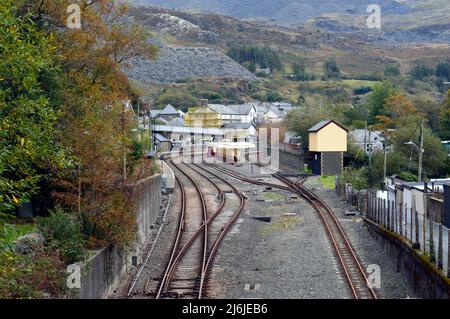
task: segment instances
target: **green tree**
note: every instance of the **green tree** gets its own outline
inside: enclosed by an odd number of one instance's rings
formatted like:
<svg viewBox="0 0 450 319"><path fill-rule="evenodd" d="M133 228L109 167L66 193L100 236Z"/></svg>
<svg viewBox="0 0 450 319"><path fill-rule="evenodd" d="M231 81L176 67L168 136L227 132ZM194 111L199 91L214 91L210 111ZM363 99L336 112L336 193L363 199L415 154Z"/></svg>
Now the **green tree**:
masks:
<svg viewBox="0 0 450 319"><path fill-rule="evenodd" d="M306 64L305 60L302 59L301 61L292 65L293 74L296 80L299 81L303 81L307 80L306 68Z"/></svg>
<svg viewBox="0 0 450 319"><path fill-rule="evenodd" d="M325 62L324 67L324 77L329 80L332 79L340 79L341 77L341 73L340 68L339 68L335 59L329 59Z"/></svg>
<svg viewBox="0 0 450 319"><path fill-rule="evenodd" d="M175 108L183 110L185 112L190 107L197 106L199 103L199 99L188 93L174 91L170 90L165 92L156 98L155 104L159 107L164 107L168 104L172 104ZM206 95L205 98L209 98Z"/></svg>
<svg viewBox="0 0 450 319"><path fill-rule="evenodd" d="M400 70L398 66L399 65L393 64L388 64L385 68L384 72L385 76L399 76L400 74Z"/></svg>
<svg viewBox="0 0 450 319"><path fill-rule="evenodd" d="M390 97L394 95L396 91L392 85L390 81L383 81L383 82L376 84L373 89L373 92L369 94L367 104L367 108L369 111L369 118L368 120L369 124L374 124L378 115L384 115L384 108L386 100Z"/></svg>
<svg viewBox="0 0 450 319"><path fill-rule="evenodd" d="M65 163L65 153L63 149L56 141L56 126L58 122L59 111L52 107L49 101L49 97L44 93L42 80L47 74L56 72L53 62L55 48L52 44L52 38L40 30L36 24L32 22L30 13L20 17L16 6L16 2L12 0L4 0L0 6L0 157L0 212L12 212L18 206L31 200L39 191L39 184L50 177L51 168L62 167Z"/></svg>
<svg viewBox="0 0 450 319"><path fill-rule="evenodd" d="M426 65L422 63L419 63L411 70L410 75L414 80L419 80L421 81L435 73L433 69Z"/></svg>
<svg viewBox="0 0 450 319"><path fill-rule="evenodd" d="M450 140L450 90L448 90L446 95L445 100L441 107L440 114L440 137L444 140Z"/></svg>
<svg viewBox="0 0 450 319"><path fill-rule="evenodd" d="M437 65L435 74L437 75L435 76L445 81L450 81L450 62L448 61L446 62L442 62Z"/></svg>
<svg viewBox="0 0 450 319"><path fill-rule="evenodd" d="M296 108L290 112L285 120L285 126L287 130L295 132L297 135L302 137L303 147L308 148L308 129L322 120L335 120L340 123L344 123L344 113L343 108L347 108L340 105L335 106L327 101L326 99L319 95L315 95L311 96L306 96L303 104L301 108Z"/></svg>

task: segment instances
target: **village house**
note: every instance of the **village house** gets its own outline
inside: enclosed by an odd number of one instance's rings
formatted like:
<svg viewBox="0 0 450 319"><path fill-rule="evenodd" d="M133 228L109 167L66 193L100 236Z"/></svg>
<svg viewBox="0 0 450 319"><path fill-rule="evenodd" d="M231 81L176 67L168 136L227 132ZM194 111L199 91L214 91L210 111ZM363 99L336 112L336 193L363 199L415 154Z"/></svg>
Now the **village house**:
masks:
<svg viewBox="0 0 450 319"><path fill-rule="evenodd" d="M366 154L369 154L371 152L375 153L384 151L384 142L385 140L380 131L370 131L366 129L355 129L349 133L350 139L358 146L365 151Z"/></svg>

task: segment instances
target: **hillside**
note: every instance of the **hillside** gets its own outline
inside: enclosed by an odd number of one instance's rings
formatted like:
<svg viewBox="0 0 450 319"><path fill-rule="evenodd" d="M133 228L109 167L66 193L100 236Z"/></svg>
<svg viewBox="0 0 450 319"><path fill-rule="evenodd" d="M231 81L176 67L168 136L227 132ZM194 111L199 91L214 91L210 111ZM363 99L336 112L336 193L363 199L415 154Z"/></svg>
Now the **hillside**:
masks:
<svg viewBox="0 0 450 319"><path fill-rule="evenodd" d="M303 22L310 18L318 16L324 13L344 13L348 10L355 10L359 13L365 12L367 5L374 2L371 0L283 0L279 1L267 0L135 0L135 3L154 5L167 8L186 9L196 9L196 10L222 14L240 18L257 18L274 21L281 24ZM378 0L378 4L384 6L395 4L395 0Z"/></svg>
<svg viewBox="0 0 450 319"><path fill-rule="evenodd" d="M156 82L165 83L182 81L187 79L204 78L217 78L242 79L250 81L258 79L254 75L239 64L222 53L216 50L209 48L175 47L166 47L161 49L156 60L135 59L129 62L133 66L128 72L131 79L140 82Z"/></svg>
<svg viewBox="0 0 450 319"><path fill-rule="evenodd" d="M366 27L367 6L375 2L371 0L286 0L280 1L264 0L133 0L134 4L153 5L165 8L183 9L187 12L210 12L239 18L276 24L282 26L295 26L326 30L333 32L348 32L368 34L373 32ZM376 2L382 8L382 32L378 34L380 40L392 42L436 42L443 43L450 42L450 2L446 0L410 0L406 1L386 0L380 0Z"/></svg>
<svg viewBox="0 0 450 319"><path fill-rule="evenodd" d="M192 47L190 46L209 47L225 53L231 45L248 44L271 47L279 53L288 69L290 64L306 58L308 70L321 75L324 61L328 58L335 58L346 77L364 77L370 74L382 73L387 63L397 63L403 72L408 72L418 60L434 65L449 55L450 49L448 42L442 43L410 43L411 40L401 43L392 43L386 40L380 32L374 31L366 33L328 30L322 24L322 28L305 26L297 27L282 27L256 21L244 21L231 17L214 14L196 13L152 7L132 7L129 14L137 22L148 28L160 41L173 46ZM407 32L416 32L412 30Z"/></svg>

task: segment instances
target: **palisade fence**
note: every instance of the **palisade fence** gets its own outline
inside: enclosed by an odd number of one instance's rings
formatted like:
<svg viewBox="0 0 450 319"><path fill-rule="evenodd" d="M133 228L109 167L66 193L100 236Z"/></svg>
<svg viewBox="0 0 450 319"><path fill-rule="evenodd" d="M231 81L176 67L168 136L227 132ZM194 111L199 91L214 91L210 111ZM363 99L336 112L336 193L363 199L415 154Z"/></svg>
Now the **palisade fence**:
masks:
<svg viewBox="0 0 450 319"><path fill-rule="evenodd" d="M424 214L420 214L414 209L404 204L389 200L384 199L377 196L377 191L367 190L357 190L353 189L351 184L340 183L338 178L336 185L336 190L342 201L346 202L349 209L354 210L379 226L395 234L408 243L418 252L427 258L441 272L446 276L450 278L450 254L449 230L441 223L434 222Z"/></svg>

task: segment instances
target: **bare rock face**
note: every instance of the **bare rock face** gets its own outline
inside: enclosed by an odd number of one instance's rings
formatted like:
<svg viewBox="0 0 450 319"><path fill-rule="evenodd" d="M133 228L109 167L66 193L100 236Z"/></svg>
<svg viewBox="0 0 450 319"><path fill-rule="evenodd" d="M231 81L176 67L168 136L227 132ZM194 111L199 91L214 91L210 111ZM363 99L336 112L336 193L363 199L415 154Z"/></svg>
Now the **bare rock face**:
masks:
<svg viewBox="0 0 450 319"><path fill-rule="evenodd" d="M241 79L251 81L258 81L256 76L239 64L224 54L215 49L199 47L164 47L160 51L156 60L147 60L140 58L130 61L132 66L127 72L131 79L141 82L153 82L168 83L193 79L210 78Z"/></svg>
<svg viewBox="0 0 450 319"><path fill-rule="evenodd" d="M38 251L42 249L43 249L44 243L44 237L39 233L30 233L18 238L15 242L15 250L17 253L24 254L33 254Z"/></svg>

